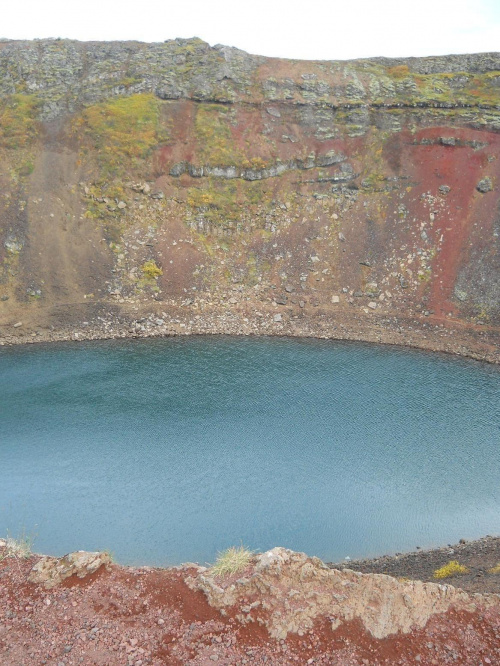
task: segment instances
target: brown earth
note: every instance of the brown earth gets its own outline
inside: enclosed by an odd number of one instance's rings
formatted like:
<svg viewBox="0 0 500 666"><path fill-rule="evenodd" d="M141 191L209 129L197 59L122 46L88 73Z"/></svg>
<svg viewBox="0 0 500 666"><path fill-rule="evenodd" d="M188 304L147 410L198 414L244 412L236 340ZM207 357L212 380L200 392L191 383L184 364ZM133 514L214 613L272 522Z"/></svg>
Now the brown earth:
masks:
<svg viewBox="0 0 500 666"><path fill-rule="evenodd" d="M27 575L40 556L27 559L5 558L0 560L0 663L10 666L69 665L76 664L93 665L198 664L311 664L346 665L411 664L500 664L500 609L495 605L470 611L451 607L447 612L434 614L422 628L376 640L359 620L347 621L334 631L328 618L317 619L312 629L301 635L290 633L285 640L272 639L265 627L255 622L243 625L230 607L224 615L210 606L204 594L187 586L185 580L196 575L196 567L188 565L175 569L130 568L113 565L81 580L73 576L51 590L27 582ZM500 560L499 539L488 539L454 548L460 559L474 567L476 552L478 567ZM398 571L407 575L417 574L436 564L435 554L420 552L397 561L407 563ZM491 578L483 577L480 583L482 592L497 587Z"/></svg>

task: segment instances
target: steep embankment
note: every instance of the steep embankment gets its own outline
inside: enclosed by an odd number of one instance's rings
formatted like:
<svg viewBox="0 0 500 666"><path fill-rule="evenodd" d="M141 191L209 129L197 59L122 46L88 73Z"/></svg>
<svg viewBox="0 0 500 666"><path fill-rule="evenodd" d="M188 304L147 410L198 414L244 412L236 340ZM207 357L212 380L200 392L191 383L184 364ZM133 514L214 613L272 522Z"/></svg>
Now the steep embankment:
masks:
<svg viewBox="0 0 500 666"><path fill-rule="evenodd" d="M500 189L500 53L400 60L379 59L342 62L305 62L263 58L193 39L156 43L82 43L63 40L0 43L0 334L4 341L66 337L191 332L289 333L397 342L466 353L496 361L500 314Z"/></svg>
<svg viewBox="0 0 500 666"><path fill-rule="evenodd" d="M170 569L133 568L110 565L108 554L77 552L59 559L36 556L23 559L5 556L0 539L0 660L5 664L32 666L43 664L169 665L256 664L290 665L295 663L346 666L373 665L498 664L500 656L500 596L491 594L469 594L454 587L329 568L317 559L281 548L253 557L239 573L222 575L215 570L191 565Z"/></svg>

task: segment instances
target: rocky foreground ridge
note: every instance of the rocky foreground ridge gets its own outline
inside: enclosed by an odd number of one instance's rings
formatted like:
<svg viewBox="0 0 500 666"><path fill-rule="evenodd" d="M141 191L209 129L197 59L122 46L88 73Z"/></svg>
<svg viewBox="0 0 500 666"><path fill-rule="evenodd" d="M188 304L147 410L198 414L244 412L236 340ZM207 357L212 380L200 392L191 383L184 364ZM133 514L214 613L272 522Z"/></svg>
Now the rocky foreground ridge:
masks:
<svg viewBox="0 0 500 666"><path fill-rule="evenodd" d="M127 568L112 564L108 554L76 552L59 559L36 556L22 560L2 554L6 543L0 541L0 660L6 664L124 664L140 666L147 664L289 664L297 662L303 664L496 664L500 656L500 596L495 594L470 594L454 587L332 568L315 558L279 547L253 557L244 570L220 576L213 569L190 564L173 569Z"/></svg>
<svg viewBox="0 0 500 666"><path fill-rule="evenodd" d="M497 360L500 313L500 189L500 54L323 62L270 59L193 39L158 43L84 43L67 40L0 41L0 338L4 343L29 340L219 332L308 335L405 343Z"/></svg>

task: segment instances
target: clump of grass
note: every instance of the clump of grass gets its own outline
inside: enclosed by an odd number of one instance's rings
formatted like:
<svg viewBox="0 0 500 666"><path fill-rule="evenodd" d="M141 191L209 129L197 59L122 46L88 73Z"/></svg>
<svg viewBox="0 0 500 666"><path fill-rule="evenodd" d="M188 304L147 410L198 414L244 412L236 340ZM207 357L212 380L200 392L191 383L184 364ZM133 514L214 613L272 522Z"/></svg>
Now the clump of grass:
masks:
<svg viewBox="0 0 500 666"><path fill-rule="evenodd" d="M489 573L492 574L500 574L500 563L493 567L494 568L489 569Z"/></svg>
<svg viewBox="0 0 500 666"><path fill-rule="evenodd" d="M434 572L434 578L439 579L447 578L456 575L468 573L469 570L464 566L460 564L457 560L452 560L435 571Z"/></svg>
<svg viewBox="0 0 500 666"><path fill-rule="evenodd" d="M5 541L5 546L2 553L0 555L0 559L10 558L19 559L29 559L33 553L32 549L34 540L33 537L28 535L24 531L16 538L8 535Z"/></svg>
<svg viewBox="0 0 500 666"><path fill-rule="evenodd" d="M217 576L224 576L236 573L246 568L253 556L253 552L242 545L238 547L231 547L224 551L218 554L215 564L210 569L211 573Z"/></svg>

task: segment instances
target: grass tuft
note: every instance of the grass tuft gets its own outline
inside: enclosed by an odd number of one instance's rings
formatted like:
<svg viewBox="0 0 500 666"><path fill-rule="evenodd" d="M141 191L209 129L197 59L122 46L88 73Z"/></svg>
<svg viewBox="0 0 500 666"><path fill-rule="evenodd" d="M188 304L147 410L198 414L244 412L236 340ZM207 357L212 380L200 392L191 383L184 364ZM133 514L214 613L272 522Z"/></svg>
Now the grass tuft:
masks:
<svg viewBox="0 0 500 666"><path fill-rule="evenodd" d="M246 568L253 556L253 552L242 545L238 547L231 547L224 551L218 554L215 564L210 569L211 573L216 576L224 576L236 573Z"/></svg>
<svg viewBox="0 0 500 666"><path fill-rule="evenodd" d="M439 579L450 577L455 575L468 573L469 570L464 566L459 564L458 560L452 560L438 569L434 571L434 578Z"/></svg>
<svg viewBox="0 0 500 666"><path fill-rule="evenodd" d="M9 536L5 539L5 546L2 553L0 555L0 560L5 558L24 559L29 559L33 553L32 549L34 538L23 532L16 538Z"/></svg>
<svg viewBox="0 0 500 666"><path fill-rule="evenodd" d="M490 569L489 568L489 573L492 574L500 574L500 563L494 567Z"/></svg>

